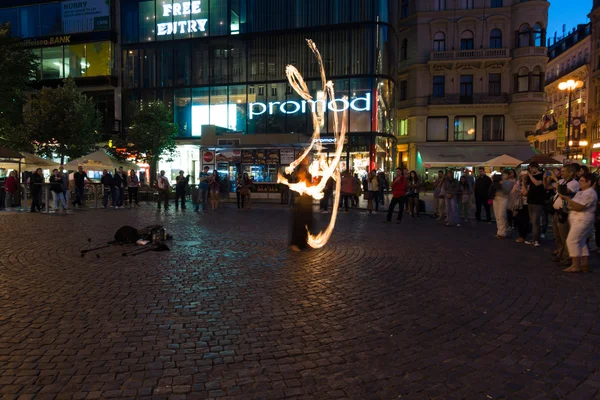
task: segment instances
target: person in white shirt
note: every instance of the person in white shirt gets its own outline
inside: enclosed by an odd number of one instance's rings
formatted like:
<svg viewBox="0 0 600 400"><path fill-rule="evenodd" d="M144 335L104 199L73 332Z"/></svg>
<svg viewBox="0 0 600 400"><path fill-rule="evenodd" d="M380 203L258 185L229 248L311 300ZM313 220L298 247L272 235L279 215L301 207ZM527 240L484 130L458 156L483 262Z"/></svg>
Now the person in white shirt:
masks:
<svg viewBox="0 0 600 400"><path fill-rule="evenodd" d="M547 190L554 190L556 193L554 197L553 207L554 211L553 218L553 231L556 245L556 249L553 253L553 261L562 263L566 266L571 265L568 249L565 242L569 232L569 223L568 218L565 212L563 199L558 194L563 194L572 198L580 189L580 185L576 177L576 169L574 165L569 164L561 168L560 177L553 172L548 176L547 183Z"/></svg>
<svg viewBox="0 0 600 400"><path fill-rule="evenodd" d="M588 257L589 259L589 250L587 244L587 237L595 221L595 213L598 197L596 192L593 187L594 181L593 175L586 173L579 178L581 190L571 199L568 195L560 194L560 197L567 202L570 211L568 217L570 225L569 233L566 242L567 247L572 260L572 266L562 271L567 272L588 272L589 268Z"/></svg>
<svg viewBox="0 0 600 400"><path fill-rule="evenodd" d="M165 175L165 171L161 170L157 180L158 194L158 208L160 211L162 201L164 198L164 209L167 210L168 208L169 189L170 185L168 179Z"/></svg>

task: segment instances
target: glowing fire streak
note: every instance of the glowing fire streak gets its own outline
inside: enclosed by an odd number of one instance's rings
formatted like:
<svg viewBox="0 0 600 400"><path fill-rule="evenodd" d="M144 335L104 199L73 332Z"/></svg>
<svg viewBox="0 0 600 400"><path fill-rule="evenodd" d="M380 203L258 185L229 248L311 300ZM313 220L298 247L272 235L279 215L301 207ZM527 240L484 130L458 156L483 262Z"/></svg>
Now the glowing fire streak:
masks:
<svg viewBox="0 0 600 400"><path fill-rule="evenodd" d="M320 140L320 126L316 110L317 106L312 108L312 117L314 130L310 146L286 169L286 173L291 174L294 170L313 150L317 150L316 161L309 168L310 175L322 177L319 184L314 186L308 186L306 182L290 183L279 173L278 182L286 185L292 190L300 194L306 194L318 200L324 198L324 189L329 178L333 178L336 182L333 209L330 221L326 229L316 235L308 234L308 244L313 248L321 248L326 245L332 234L336 222L341 191L341 176L338 167L340 161L347 130L347 110L343 110L341 129L339 129L337 101L332 103L333 124L336 147L334 158L330 163L327 162L326 155L322 153L322 144ZM286 69L286 75L291 86L304 100L309 101L313 99L302 76L294 66L288 65ZM315 44L312 40L307 40L308 45L318 60L325 98L335 99L333 83L326 80L326 76L321 55ZM342 97L347 100L346 96Z"/></svg>

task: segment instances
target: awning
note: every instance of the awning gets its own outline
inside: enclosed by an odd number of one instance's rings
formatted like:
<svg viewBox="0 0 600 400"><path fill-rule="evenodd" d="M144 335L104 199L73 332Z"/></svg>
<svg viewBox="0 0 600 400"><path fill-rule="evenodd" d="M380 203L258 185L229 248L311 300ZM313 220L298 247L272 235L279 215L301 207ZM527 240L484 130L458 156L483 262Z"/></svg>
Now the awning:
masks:
<svg viewBox="0 0 600 400"><path fill-rule="evenodd" d="M504 155L494 158L482 164L482 165L486 166L495 167L516 167L522 163L522 160L517 159L508 155L504 154Z"/></svg>
<svg viewBox="0 0 600 400"><path fill-rule="evenodd" d="M427 165L432 167L453 166L477 166L483 164L492 159L506 155L518 160L526 160L536 155L536 151L527 143L524 144L504 145L493 145L477 144L465 145L461 144L431 145L419 145L417 149L420 155L423 165L428 169Z"/></svg>

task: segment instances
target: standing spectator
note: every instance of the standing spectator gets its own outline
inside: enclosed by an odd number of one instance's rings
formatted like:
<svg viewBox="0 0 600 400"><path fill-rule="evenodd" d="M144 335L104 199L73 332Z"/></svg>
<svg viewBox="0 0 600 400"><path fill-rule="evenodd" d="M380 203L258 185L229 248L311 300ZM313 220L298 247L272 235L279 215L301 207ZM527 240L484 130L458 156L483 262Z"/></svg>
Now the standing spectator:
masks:
<svg viewBox="0 0 600 400"><path fill-rule="evenodd" d="M16 171L12 170L14 171L10 171L9 175L6 179L4 187L5 197L5 208L7 211L12 209L13 204L19 187L18 182L16 178Z"/></svg>
<svg viewBox="0 0 600 400"><path fill-rule="evenodd" d="M553 221L553 231L556 248L554 253L553 261L562 263L567 266L570 265L570 258L566 242L569 232L569 227L568 208L565 201L559 195L566 195L572 198L580 189L580 185L577 179L576 174L575 167L569 164L561 168L560 175L556 177L555 173L551 173L546 183L547 188L551 188L556 187L556 192L552 206L554 210Z"/></svg>
<svg viewBox="0 0 600 400"><path fill-rule="evenodd" d="M132 169L129 174L127 181L128 195L129 205L131 208L133 200L137 208L139 206L138 199L138 194L140 183L136 171Z"/></svg>
<svg viewBox="0 0 600 400"><path fill-rule="evenodd" d="M183 170L179 170L179 174L176 178L176 194L175 209L178 210L179 204L179 199L181 199L181 209L184 210L186 209L185 200L189 179L189 175L186 177Z"/></svg>
<svg viewBox="0 0 600 400"><path fill-rule="evenodd" d="M345 171L342 177L341 187L342 199L344 207L345 208L344 213L349 213L349 203L355 194L354 182L354 178L349 171Z"/></svg>
<svg viewBox="0 0 600 400"><path fill-rule="evenodd" d="M115 169L113 177L112 186L111 188L112 194L113 207L116 209L122 208L121 199L122 198L121 194L123 190L123 179L121 174Z"/></svg>
<svg viewBox="0 0 600 400"><path fill-rule="evenodd" d="M241 204L242 197L241 190L243 186L242 173L238 173L235 184L236 190L237 205L237 209L240 210L242 209ZM288 186L283 185L286 187Z"/></svg>
<svg viewBox="0 0 600 400"><path fill-rule="evenodd" d="M540 171L538 162L532 162L529 166L528 170L527 197L528 208L530 219L532 226L532 240L525 244L532 244L536 247L540 247L541 231L541 220L545 198L545 189L543 185L543 173Z"/></svg>
<svg viewBox="0 0 600 400"><path fill-rule="evenodd" d="M63 186L63 179L59 170L58 169L54 169L52 174L50 178L50 189L52 192L54 201L53 202L53 206L56 211L60 210L59 209L59 202L63 209L65 211L67 210L66 203Z"/></svg>
<svg viewBox="0 0 600 400"><path fill-rule="evenodd" d="M508 231L512 230L516 228L515 225L513 212L511 210L511 201L510 197L511 195L509 192L508 197L507 222L507 229ZM508 179L511 183L511 187L515 187L514 186L516 182L516 172L512 169L508 169L504 171L508 174ZM512 190L511 188L511 192L512 194Z"/></svg>
<svg viewBox="0 0 600 400"><path fill-rule="evenodd" d="M513 213L513 217L518 233L518 237L516 240L517 243L524 243L526 240L529 228L529 215L527 203L527 199L525 185L527 179L526 175L522 175L516 181L510 194L509 199L509 212Z"/></svg>
<svg viewBox="0 0 600 400"><path fill-rule="evenodd" d="M453 226L460 227L460 221L458 207L459 186L459 182L454 178L454 170L448 170L446 174L446 178L444 182L442 190L445 194L446 207L447 219L446 226L451 227Z"/></svg>
<svg viewBox="0 0 600 400"><path fill-rule="evenodd" d="M162 204L164 201L164 210L168 210L169 192L170 184L167 177L165 175L165 171L161 170L157 180L158 196L158 210L160 210Z"/></svg>
<svg viewBox="0 0 600 400"><path fill-rule="evenodd" d="M217 170L215 169L212 174L209 178L209 182L210 198L212 212L218 209L219 203L219 178Z"/></svg>
<svg viewBox="0 0 600 400"><path fill-rule="evenodd" d="M38 167L33 174L30 179L30 190L32 199L31 208L31 212L41 211L41 203L42 189L42 185L44 181L42 169Z"/></svg>
<svg viewBox="0 0 600 400"><path fill-rule="evenodd" d="M462 175L459 181L459 189L460 193L459 202L459 217L468 222L469 217L469 213L471 204L470 202L471 198L471 188L468 183L466 175Z"/></svg>
<svg viewBox="0 0 600 400"><path fill-rule="evenodd" d="M434 180L433 185L434 190L433 194L434 208L434 218L441 220L444 214L445 204L444 197L441 191L442 184L444 180L444 172L440 170L436 179Z"/></svg>
<svg viewBox="0 0 600 400"><path fill-rule="evenodd" d="M504 171L497 182L492 183L495 189L495 193L493 199L493 206L494 214L496 218L497 230L496 238L501 239L506 238L508 229L507 218L507 214L509 206L509 197L515 183L509 179L509 172Z"/></svg>
<svg viewBox="0 0 600 400"><path fill-rule="evenodd" d="M202 208L205 213L207 210L208 197L209 185L208 186L209 173L208 175L209 167L204 165L203 172L200 173L199 178L198 196L194 211L197 212L199 211L200 204L202 204Z"/></svg>
<svg viewBox="0 0 600 400"><path fill-rule="evenodd" d="M329 177L325 185L324 192L324 197L321 199L320 204L321 214L325 214L329 213L328 207L332 197L334 185L335 185L333 177Z"/></svg>
<svg viewBox="0 0 600 400"><path fill-rule="evenodd" d="M361 182L357 173L355 173L353 178L352 185L353 191L352 202L352 206L354 207L358 207L359 203L360 196L362 195L363 191L361 184Z"/></svg>
<svg viewBox="0 0 600 400"><path fill-rule="evenodd" d="M406 193L406 185L407 187L406 179L401 169L397 167L396 171L396 175L392 183L392 199L389 206L387 216L387 222L390 223L393 215L394 210L397 204L399 205L399 209L397 219L397 224L401 223L404 210L404 206Z"/></svg>
<svg viewBox="0 0 600 400"><path fill-rule="evenodd" d="M572 199L567 195L560 194L561 198L566 201L569 208L569 218L570 228L566 243L567 243L569 254L572 260L572 265L563 272L588 272L589 268L588 257L589 259L589 250L587 244L587 238L595 219L595 211L597 206L598 200L596 192L593 188L593 177L589 172L582 174L579 180L581 191L577 192Z"/></svg>
<svg viewBox="0 0 600 400"><path fill-rule="evenodd" d="M476 205L476 212L475 216L477 221L481 221L481 209L483 205L486 215L486 221L491 224L491 213L490 206L488 202L489 198L489 193L492 182L490 177L485 174L485 170L483 167L479 167L479 175L475 182L475 186L474 190Z"/></svg>
<svg viewBox="0 0 600 400"><path fill-rule="evenodd" d="M65 200L65 204L66 203L70 200L69 176L68 171L64 171L64 165L60 165L59 168L59 175L61 179L61 183L63 190L63 196Z"/></svg>
<svg viewBox="0 0 600 400"><path fill-rule="evenodd" d="M74 173L75 193L75 201L72 202L72 205L74 208L77 204L81 208L83 205L82 201L85 196L85 181L90 182L86 172L84 171L82 166L78 166L78 170Z"/></svg>
<svg viewBox="0 0 600 400"><path fill-rule="evenodd" d="M417 174L414 170L410 172L407 182L407 195L409 206L409 215L414 218L415 216L418 217L420 216L419 209L419 194L420 182ZM416 212L414 211L416 207Z"/></svg>
<svg viewBox="0 0 600 400"><path fill-rule="evenodd" d="M119 187L119 200L118 200L120 208L124 208L125 194L127 190L128 186L128 176L126 172L124 171L123 167L119 167L118 174L120 178L121 182L121 183Z"/></svg>
<svg viewBox="0 0 600 400"><path fill-rule="evenodd" d="M241 201L242 210L245 210L250 209L250 200L252 184L252 181L249 176L248 173L244 173L242 179L242 185L240 190L242 198Z"/></svg>
<svg viewBox="0 0 600 400"><path fill-rule="evenodd" d="M103 208L107 208L109 195L113 194L112 195L112 207L115 208L115 197L113 193L113 178L111 174L104 168L103 175L100 181L103 186Z"/></svg>
<svg viewBox="0 0 600 400"><path fill-rule="evenodd" d="M375 171L371 171L371 172L368 176L368 209L370 214L377 214L379 210L379 180L377 175ZM373 212L373 203L375 205L375 209Z"/></svg>
<svg viewBox="0 0 600 400"><path fill-rule="evenodd" d="M384 197L384 192L388 190L389 185L384 171L380 171L377 175L378 182L379 198L380 203L383 207L385 204Z"/></svg>

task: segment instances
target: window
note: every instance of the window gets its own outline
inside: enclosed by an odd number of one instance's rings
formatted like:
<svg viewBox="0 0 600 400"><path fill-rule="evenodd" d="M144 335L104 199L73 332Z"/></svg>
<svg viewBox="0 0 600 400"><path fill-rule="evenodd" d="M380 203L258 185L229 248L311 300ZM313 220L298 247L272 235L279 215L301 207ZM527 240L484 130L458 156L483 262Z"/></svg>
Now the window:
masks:
<svg viewBox="0 0 600 400"><path fill-rule="evenodd" d="M460 98L461 103L471 103L473 95L473 75L460 75L460 94L461 100Z"/></svg>
<svg viewBox="0 0 600 400"><path fill-rule="evenodd" d="M497 49L502 48L502 33L500 29L493 29L490 34L490 48L495 48Z"/></svg>
<svg viewBox="0 0 600 400"><path fill-rule="evenodd" d="M529 91L529 72L527 68L523 67L519 69L517 77L517 91L520 92L525 92Z"/></svg>
<svg viewBox="0 0 600 400"><path fill-rule="evenodd" d="M445 76L434 76L433 79L433 97L444 97L445 95Z"/></svg>
<svg viewBox="0 0 600 400"><path fill-rule="evenodd" d="M501 0L491 0L491 8L499 8L503 7L503 1Z"/></svg>
<svg viewBox="0 0 600 400"><path fill-rule="evenodd" d="M489 76L489 95L493 96L497 96L501 94L501 74L499 73L491 73Z"/></svg>
<svg viewBox="0 0 600 400"><path fill-rule="evenodd" d="M516 47L526 47L530 46L530 39L531 37L530 28L528 24L524 24L519 28L518 39L518 46Z"/></svg>
<svg viewBox="0 0 600 400"><path fill-rule="evenodd" d="M535 92L539 92L543 91L542 88L542 79L543 73L540 67L535 67L532 74L532 78L531 91Z"/></svg>
<svg viewBox="0 0 600 400"><path fill-rule="evenodd" d="M472 32L468 30L462 33L461 38L461 50L470 50L474 48L474 37L473 32Z"/></svg>
<svg viewBox="0 0 600 400"><path fill-rule="evenodd" d="M533 31L533 45L537 47L542 47L544 43L543 44L542 32L542 28L540 24L536 23L534 26Z"/></svg>
<svg viewBox="0 0 600 400"><path fill-rule="evenodd" d="M62 46L58 47L51 47L42 49L42 79L59 79L64 78L63 61L63 47Z"/></svg>
<svg viewBox="0 0 600 400"><path fill-rule="evenodd" d="M433 46L433 50L436 51L445 51L445 34L442 32L437 32L434 36Z"/></svg>
<svg viewBox="0 0 600 400"><path fill-rule="evenodd" d="M427 117L427 141L448 141L448 117Z"/></svg>
<svg viewBox="0 0 600 400"><path fill-rule="evenodd" d="M456 116L454 124L454 141L476 141L476 116Z"/></svg>
<svg viewBox="0 0 600 400"><path fill-rule="evenodd" d="M404 101L407 100L407 82L406 80L402 80L401 82L400 80L400 101Z"/></svg>
<svg viewBox="0 0 600 400"><path fill-rule="evenodd" d="M408 134L408 120L406 119L401 119L399 125L399 136L407 136Z"/></svg>
<svg viewBox="0 0 600 400"><path fill-rule="evenodd" d="M408 51L408 43L407 39L404 39L401 44L401 52L400 57L402 62L403 61L407 59Z"/></svg>
<svg viewBox="0 0 600 400"><path fill-rule="evenodd" d="M483 134L482 141L504 141L504 116L483 116Z"/></svg>
<svg viewBox="0 0 600 400"><path fill-rule="evenodd" d="M435 11L442 11L446 10L446 0L435 0Z"/></svg>
<svg viewBox="0 0 600 400"><path fill-rule="evenodd" d="M402 0L401 7L401 17L403 18L408 17L408 0Z"/></svg>
<svg viewBox="0 0 600 400"><path fill-rule="evenodd" d="M474 0L463 0L465 7L465 9L473 9L474 7Z"/></svg>

